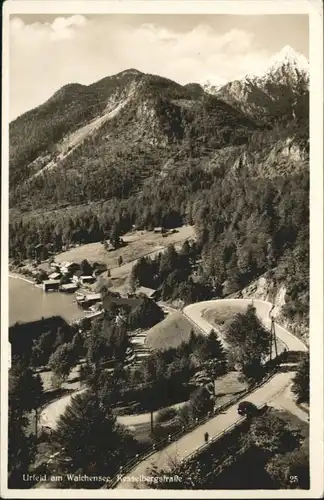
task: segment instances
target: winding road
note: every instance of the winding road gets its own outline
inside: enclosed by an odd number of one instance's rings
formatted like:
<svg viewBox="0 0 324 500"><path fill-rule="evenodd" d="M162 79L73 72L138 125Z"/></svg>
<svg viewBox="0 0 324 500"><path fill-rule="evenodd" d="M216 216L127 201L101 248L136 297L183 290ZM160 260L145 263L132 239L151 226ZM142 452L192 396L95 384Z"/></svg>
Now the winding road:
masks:
<svg viewBox="0 0 324 500"><path fill-rule="evenodd" d="M203 316L205 311L212 308L217 309L217 305L236 308L241 311L250 304L254 305L257 314L265 327L270 328L271 324L271 315L270 313L273 307L271 303L262 300L242 299L221 299L217 300L210 300L192 304L184 308L182 312L186 317L200 328L204 333L208 334L213 328L215 331L215 326L211 325ZM281 326L275 323L275 329L276 335L287 347L291 351L302 351L304 352L308 350L305 344ZM218 330L218 334L222 342L225 343L220 332Z"/></svg>
<svg viewBox="0 0 324 500"><path fill-rule="evenodd" d="M241 419L237 412L238 402L222 413L216 416L160 451L153 454L141 462L123 477L119 481L116 486L117 489L144 489L148 487L146 481L140 483L139 479L150 476L150 471L154 465L159 469L165 469L189 456L198 448L202 446L205 432L209 433L210 439L216 438ZM291 385L294 371L278 372L267 382L262 386L256 389L248 396L248 400L259 406L274 403L275 407L277 400L282 406L282 400ZM214 328L203 316L204 311L209 308L215 308L219 305L226 306L248 306L252 301L248 299L227 299L206 301L190 305L183 309L183 314L207 335ZM297 338L279 325L275 324L275 331L277 336L287 347L291 351L307 351L307 347ZM254 300L253 304L259 317L265 326L269 328L271 321L270 313L272 309L272 304L259 300Z"/></svg>

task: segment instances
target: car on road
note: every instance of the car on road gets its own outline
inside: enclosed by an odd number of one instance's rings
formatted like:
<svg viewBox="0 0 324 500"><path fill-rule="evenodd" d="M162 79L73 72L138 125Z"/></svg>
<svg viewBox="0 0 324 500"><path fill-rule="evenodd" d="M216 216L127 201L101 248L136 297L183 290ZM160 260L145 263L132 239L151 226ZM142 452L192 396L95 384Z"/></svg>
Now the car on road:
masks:
<svg viewBox="0 0 324 500"><path fill-rule="evenodd" d="M238 414L242 416L251 417L256 416L259 412L258 407L253 403L249 401L243 401L239 403L238 408Z"/></svg>

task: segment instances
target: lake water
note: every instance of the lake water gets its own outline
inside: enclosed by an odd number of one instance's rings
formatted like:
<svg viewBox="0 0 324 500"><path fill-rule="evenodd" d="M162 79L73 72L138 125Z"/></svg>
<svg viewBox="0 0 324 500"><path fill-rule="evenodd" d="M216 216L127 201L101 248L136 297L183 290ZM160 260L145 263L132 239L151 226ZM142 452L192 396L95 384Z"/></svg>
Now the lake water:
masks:
<svg viewBox="0 0 324 500"><path fill-rule="evenodd" d="M37 320L43 317L60 316L67 321L71 321L79 318L84 317L84 312L72 301L76 298L74 294L68 294L57 292L51 292L45 293L42 289L37 287L32 284L20 279L13 278L9 278L9 326L13 325L16 321L23 322L28 322Z"/></svg>

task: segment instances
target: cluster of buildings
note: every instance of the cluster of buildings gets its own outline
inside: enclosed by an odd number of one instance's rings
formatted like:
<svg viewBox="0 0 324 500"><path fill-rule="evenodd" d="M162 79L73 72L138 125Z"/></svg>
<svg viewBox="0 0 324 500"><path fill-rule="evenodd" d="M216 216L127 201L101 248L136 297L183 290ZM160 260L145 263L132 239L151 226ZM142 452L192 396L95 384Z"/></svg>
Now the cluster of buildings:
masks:
<svg viewBox="0 0 324 500"><path fill-rule="evenodd" d="M53 272L49 274L47 279L42 282L43 290L46 292L50 291L75 292L80 286L83 287L91 284L95 282L97 276L91 275L83 275L80 269L80 265L74 262L66 262L58 263L52 262L50 266Z"/></svg>
<svg viewBox="0 0 324 500"><path fill-rule="evenodd" d="M88 287L96 281L98 269L94 270L92 274L87 275L83 274L79 264L75 262L68 262L66 261L61 263L53 262L50 265L51 272L47 271L47 278L42 281L42 287L44 292L57 291L69 293L75 293L75 301L78 306L86 311L86 315L96 315L103 311L105 304L103 304L101 293L95 293ZM154 300L156 299L157 291L146 287L140 286L135 293L129 294L125 297L114 298L114 302L118 305L126 303L133 306L141 301L140 297L146 296ZM117 317L117 321L122 318Z"/></svg>

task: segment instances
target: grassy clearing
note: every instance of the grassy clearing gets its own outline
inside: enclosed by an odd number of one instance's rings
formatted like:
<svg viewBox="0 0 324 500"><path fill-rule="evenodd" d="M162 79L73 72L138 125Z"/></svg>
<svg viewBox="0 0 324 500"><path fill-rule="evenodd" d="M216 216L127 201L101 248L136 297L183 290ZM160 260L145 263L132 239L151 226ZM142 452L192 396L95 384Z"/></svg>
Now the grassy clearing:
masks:
<svg viewBox="0 0 324 500"><path fill-rule="evenodd" d="M79 390L81 387L81 383L79 378L80 376L80 364L73 367L69 375L67 381L62 384L62 388L69 390ZM42 379L43 387L44 391L50 391L54 389L52 381L53 372L49 370L50 371L44 371L40 373L41 381Z"/></svg>
<svg viewBox="0 0 324 500"><path fill-rule="evenodd" d="M148 331L146 340L148 345L154 349L166 349L170 347L177 347L184 341L188 341L192 329L197 335L201 332L193 326L191 322L184 317L180 312L171 312L165 319L153 327Z"/></svg>
<svg viewBox="0 0 324 500"><path fill-rule="evenodd" d="M248 388L248 384L244 381L239 380L240 373L236 371L230 371L230 372L219 378L214 381L215 392L216 398L215 403L218 407L226 404L239 394Z"/></svg>
<svg viewBox="0 0 324 500"><path fill-rule="evenodd" d="M247 305L238 303L231 306L219 303L212 308L209 308L203 311L203 317L210 323L217 328L222 328L227 321L232 319L235 314L240 313L244 313L247 309Z"/></svg>
<svg viewBox="0 0 324 500"><path fill-rule="evenodd" d="M123 239L126 244L124 247L108 252L101 243L92 243L69 249L68 251L58 254L55 259L58 262L67 261L71 261L79 263L86 258L90 262L100 262L106 264L111 274L109 278L107 272L103 273L96 284L90 288L97 290L104 284L108 286L111 290L123 294L129 291L128 283L132 268L136 260L147 255L153 257L158 253L164 250L167 245L174 244L176 248L181 247L184 241L195 237L193 226L184 226L177 229L177 232L170 234L165 237L152 231L136 231L123 235ZM117 260L122 257L123 264L119 266Z"/></svg>
<svg viewBox="0 0 324 500"><path fill-rule="evenodd" d="M247 389L248 385L245 381L240 381L240 373L237 371L230 371L230 372L219 378L215 380L215 393L217 398L227 395L233 397L237 394Z"/></svg>
<svg viewBox="0 0 324 500"><path fill-rule="evenodd" d="M124 263L130 262L152 252L161 250L170 243L176 244L182 242L187 239L194 237L194 230L193 226L184 226L177 229L177 232L164 237L160 234L149 231L134 231L123 236L123 239L127 245L123 247L110 252L106 251L100 242L83 245L68 250L57 255L55 259L57 262L68 261L73 261L79 263L85 258L90 262L100 261L107 264L107 267L111 269L118 267L118 259L121 255Z"/></svg>
<svg viewBox="0 0 324 500"><path fill-rule="evenodd" d="M205 319L218 330L222 332L226 326L227 322L232 320L235 314L240 313L244 313L247 309L247 305L238 303L231 305L218 303L218 304L211 308L205 309L202 314ZM277 336L277 349L278 355L284 351L285 346L281 340ZM272 352L272 356L275 357L275 346L273 346Z"/></svg>

